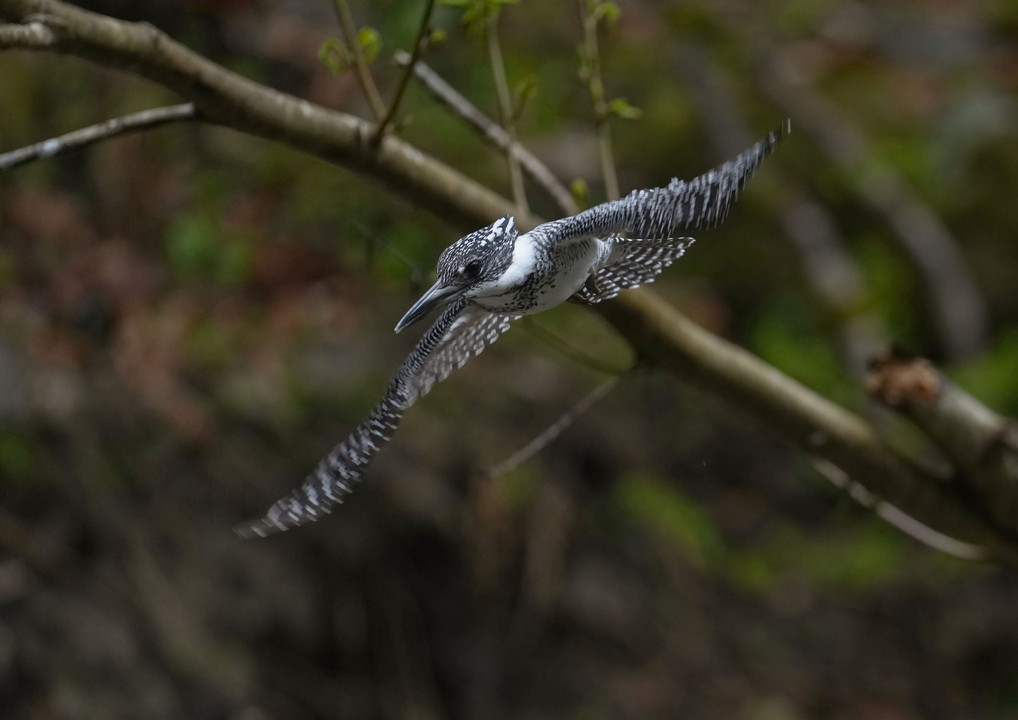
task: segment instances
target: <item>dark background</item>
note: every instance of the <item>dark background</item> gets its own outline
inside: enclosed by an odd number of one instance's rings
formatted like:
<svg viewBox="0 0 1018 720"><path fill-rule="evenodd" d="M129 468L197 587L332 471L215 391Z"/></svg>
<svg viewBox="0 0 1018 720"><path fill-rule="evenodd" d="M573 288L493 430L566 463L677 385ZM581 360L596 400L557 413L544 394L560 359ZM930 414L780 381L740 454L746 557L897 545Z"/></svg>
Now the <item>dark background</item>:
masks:
<svg viewBox="0 0 1018 720"><path fill-rule="evenodd" d="M278 145L209 126L172 125L0 175L0 718L739 718L744 720L1006 718L1018 715L1018 582L1006 571L954 560L911 541L854 505L780 440L695 388L646 369L632 373L555 443L513 471L490 480L484 472L536 435L606 377L547 344L535 324L621 370L633 362L628 349L597 317L577 307L558 308L518 327L415 406L351 499L327 521L267 541L241 542L230 529L289 489L371 409L419 330L393 336L390 328L425 286L438 253L463 231L354 174ZM708 232L654 287L696 320L877 423L897 442L921 449L919 439L864 399L860 360L892 338L941 362L960 383L1001 413L1018 412L1018 212L1018 9L1012 2L632 1L601 43L607 92L643 110L642 119L612 123L622 191L700 174L796 113L769 84L778 80L793 100L819 103L863 145L830 143L800 124L758 174L724 226ZM328 106L368 116L351 74L331 75L316 58L325 36L339 33L330 0L202 2L87 2L92 10L154 23L176 39L249 77ZM537 84L520 121L520 137L566 181L585 179L593 202L603 198L590 105L576 72L581 27L575 3L526 0L503 11L502 36L510 82ZM116 115L177 100L152 84L71 58L0 53L0 150L9 150ZM976 287L988 323L971 348L954 351L931 310L939 280L919 273L866 184L874 169L894 175L947 231ZM404 138L506 193L505 162L417 87L410 87ZM464 33L452 8L438 8L434 23L448 34L426 60L486 112L496 113L484 44ZM391 0L353 5L358 22L378 28L384 45L373 70L387 98L399 77L387 57L411 43L422 5ZM793 200L814 209L805 237L826 229L842 263L811 265L786 224ZM556 211L532 188L532 204L545 217Z"/></svg>

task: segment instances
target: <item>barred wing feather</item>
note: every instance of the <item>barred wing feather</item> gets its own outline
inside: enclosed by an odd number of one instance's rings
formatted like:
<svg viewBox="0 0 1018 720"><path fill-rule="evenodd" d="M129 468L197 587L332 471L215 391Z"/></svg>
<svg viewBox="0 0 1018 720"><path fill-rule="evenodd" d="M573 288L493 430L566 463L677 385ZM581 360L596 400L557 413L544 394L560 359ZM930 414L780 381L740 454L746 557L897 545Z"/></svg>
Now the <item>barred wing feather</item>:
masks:
<svg viewBox="0 0 1018 720"><path fill-rule="evenodd" d="M690 181L675 178L662 187L634 191L625 197L593 207L572 217L547 223L535 229L534 233L543 235L555 243L567 243L585 238L608 238L625 235L650 241L665 241L676 235L676 230L688 230L713 227L722 222L750 176L789 130L788 121L782 126L732 160Z"/></svg>
<svg viewBox="0 0 1018 720"><path fill-rule="evenodd" d="M616 297L622 289L635 288L654 281L655 277L682 255L693 242L692 237L651 240L616 238L608 256L594 272L590 280L573 295L571 300L583 304L595 304Z"/></svg>
<svg viewBox="0 0 1018 720"><path fill-rule="evenodd" d="M362 424L318 464L300 486L273 504L262 518L241 524L234 529L243 537L263 537L314 521L331 512L349 493L375 454L389 439L398 426L406 410L452 372L497 339L509 326L511 317L489 313L461 300L448 307L417 344L397 372L381 401Z"/></svg>

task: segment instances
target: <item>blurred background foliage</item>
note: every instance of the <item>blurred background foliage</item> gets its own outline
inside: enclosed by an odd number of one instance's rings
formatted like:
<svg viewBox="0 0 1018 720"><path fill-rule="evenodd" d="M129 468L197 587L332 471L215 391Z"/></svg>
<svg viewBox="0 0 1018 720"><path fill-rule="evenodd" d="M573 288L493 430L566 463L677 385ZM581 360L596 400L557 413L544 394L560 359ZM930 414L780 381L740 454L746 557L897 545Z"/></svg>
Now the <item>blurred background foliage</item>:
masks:
<svg viewBox="0 0 1018 720"><path fill-rule="evenodd" d="M426 284L436 257L459 233L426 210L318 159L216 127L176 124L0 174L0 716L7 718L666 718L1009 718L1018 713L1018 582L1003 571L954 561L905 539L832 488L796 453L698 389L639 368L546 450L510 472L490 479L484 472L532 438L605 377L542 340L550 332L621 369L634 362L627 347L591 313L567 306L525 322L416 406L351 500L326 522L264 542L241 542L229 530L292 486L370 410L414 337L389 330ZM1001 413L1018 413L1018 141L1018 5L1009 1L623 0L620 18L600 37L606 90L642 112L611 123L622 192L703 172L791 115L795 131L758 175L725 225L703 236L654 287L690 315L826 395L871 417L891 436L904 431L864 399L859 382L864 357L892 339L940 360L963 385ZM369 116L353 76L319 60L319 48L339 32L331 0L100 0L78 4L125 19L150 21L183 43L244 75L327 106ZM591 203L604 199L589 97L577 74L581 23L577 3L523 0L502 9L500 30L510 84L530 96L519 119L519 137L566 182L584 181ZM0 53L1 150L14 149L105 118L177 100L148 82L70 58ZM509 193L504 160L412 83L401 135L475 178ZM939 221L962 261L945 267L970 277L986 327L959 351L936 318L936 300L953 303L941 271L928 273L899 239L917 212ZM424 57L444 78L494 117L494 91L483 43L463 29L460 8L439 6L432 24L446 35ZM388 58L412 43L423 5L413 1L352 2L355 18L382 43L371 70L388 98L400 77ZM891 175L921 210L882 209ZM534 211L553 218L554 206L531 187ZM796 111L819 105L824 123Z"/></svg>

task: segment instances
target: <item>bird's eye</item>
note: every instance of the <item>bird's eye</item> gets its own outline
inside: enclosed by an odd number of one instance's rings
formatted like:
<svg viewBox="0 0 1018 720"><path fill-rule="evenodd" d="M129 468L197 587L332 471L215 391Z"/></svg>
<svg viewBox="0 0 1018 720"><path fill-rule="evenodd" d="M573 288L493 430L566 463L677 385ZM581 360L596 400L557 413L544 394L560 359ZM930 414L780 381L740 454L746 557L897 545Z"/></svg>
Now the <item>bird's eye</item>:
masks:
<svg viewBox="0 0 1018 720"><path fill-rule="evenodd" d="M459 274L463 279L470 280L476 279L479 276L481 268L481 263L478 261L471 261L459 269Z"/></svg>

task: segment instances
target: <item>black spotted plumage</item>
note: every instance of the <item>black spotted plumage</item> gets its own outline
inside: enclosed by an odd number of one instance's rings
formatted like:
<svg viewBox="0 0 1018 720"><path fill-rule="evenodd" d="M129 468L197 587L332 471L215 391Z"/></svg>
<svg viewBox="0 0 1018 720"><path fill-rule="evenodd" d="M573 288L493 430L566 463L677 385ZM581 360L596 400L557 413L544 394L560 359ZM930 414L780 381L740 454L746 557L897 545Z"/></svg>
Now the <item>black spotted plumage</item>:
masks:
<svg viewBox="0 0 1018 720"><path fill-rule="evenodd" d="M684 253L694 239L674 233L680 231L711 227L721 222L749 177L787 131L787 124L734 159L688 182L675 178L664 187L635 191L620 200L604 203L571 217L543 224L521 236L509 215L459 240L441 254L436 283L397 325L397 331L443 303L446 308L400 366L377 407L353 433L322 460L300 486L271 506L262 518L239 525L236 531L244 537L265 536L316 520L342 502L373 457L390 438L406 410L452 372L497 339L517 316L542 310L546 294L588 304L609 300L622 290L647 283Z"/></svg>
<svg viewBox="0 0 1018 720"><path fill-rule="evenodd" d="M631 289L654 281L655 277L682 255L695 240L689 237L669 238L655 240L617 238L612 241L610 253L603 263L596 269L587 282L571 299L582 304L595 304L615 297L624 289Z"/></svg>
<svg viewBox="0 0 1018 720"><path fill-rule="evenodd" d="M376 452L389 440L402 418L404 411L429 392L432 387L481 351L509 327L510 317L486 312L462 300L448 307L422 338L400 367L380 403L362 424L324 459L299 487L275 503L262 518L238 526L237 532L245 537L264 536L315 520L328 513L352 491L352 483L357 480Z"/></svg>

